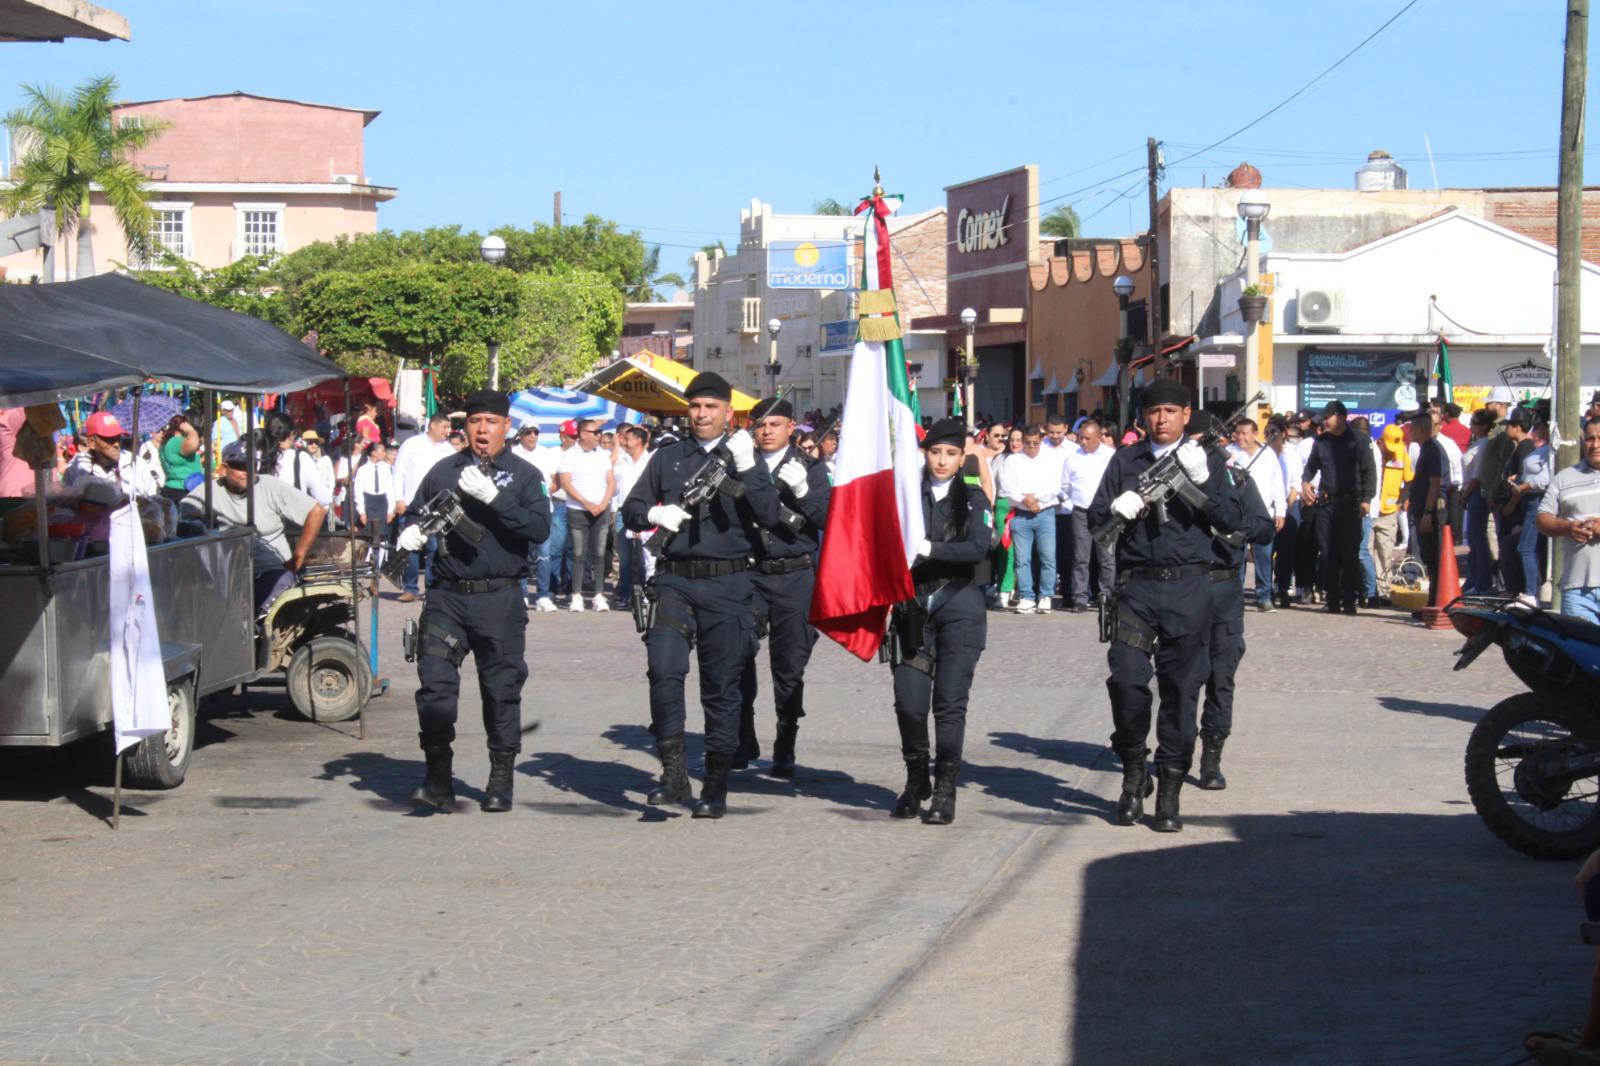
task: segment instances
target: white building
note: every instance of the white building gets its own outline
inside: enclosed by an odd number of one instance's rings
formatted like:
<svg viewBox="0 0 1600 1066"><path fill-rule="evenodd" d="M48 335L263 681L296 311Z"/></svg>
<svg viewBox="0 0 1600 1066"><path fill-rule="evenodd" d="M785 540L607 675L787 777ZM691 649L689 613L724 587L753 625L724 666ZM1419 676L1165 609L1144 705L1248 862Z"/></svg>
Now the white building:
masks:
<svg viewBox="0 0 1600 1066"><path fill-rule="evenodd" d="M857 285L863 220L850 216L775 213L770 205L756 200L740 212L740 244L730 255L696 253L693 301L693 367L718 372L737 388L761 397L772 392L773 378L768 369L773 347L767 324L774 317L782 324L777 338L778 387L783 388L798 414L811 409L827 410L842 403L853 339L853 288ZM896 289L904 324L918 315L943 313L943 271L944 209L938 210L890 218ZM779 240L842 241L850 243L850 288L836 290L774 289L767 286L767 250L770 243ZM943 411L944 333L908 333L904 341L908 362L925 368L918 383L924 410ZM939 264L936 278L920 250L930 233Z"/></svg>
<svg viewBox="0 0 1600 1066"><path fill-rule="evenodd" d="M1402 368L1432 368L1440 339L1448 346L1457 402L1472 411L1492 395L1510 400L1546 398L1553 376L1549 344L1554 315L1555 248L1463 210L1453 208L1350 250L1334 254L1272 252L1261 264L1273 287L1263 339L1261 377L1273 410L1316 408L1336 393L1354 410L1393 411L1407 407ZM1220 294L1222 332L1196 342L1208 378L1231 372L1243 353L1242 321L1236 306L1243 284L1243 271L1224 278ZM1600 334L1586 328L1600 323L1600 285L1585 286L1582 307L1585 338L1581 379L1585 399L1600 383ZM1585 283L1600 269L1584 261Z"/></svg>

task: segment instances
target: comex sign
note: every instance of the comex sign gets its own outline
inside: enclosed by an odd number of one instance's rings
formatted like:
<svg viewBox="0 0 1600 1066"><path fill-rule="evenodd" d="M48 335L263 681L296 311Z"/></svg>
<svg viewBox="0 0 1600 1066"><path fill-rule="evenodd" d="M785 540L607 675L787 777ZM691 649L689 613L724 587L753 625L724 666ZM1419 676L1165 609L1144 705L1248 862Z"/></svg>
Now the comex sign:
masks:
<svg viewBox="0 0 1600 1066"><path fill-rule="evenodd" d="M996 249L1008 243L1006 217L1011 196L1007 195L999 209L981 212L972 212L965 208L960 209L957 219L957 249L963 253Z"/></svg>

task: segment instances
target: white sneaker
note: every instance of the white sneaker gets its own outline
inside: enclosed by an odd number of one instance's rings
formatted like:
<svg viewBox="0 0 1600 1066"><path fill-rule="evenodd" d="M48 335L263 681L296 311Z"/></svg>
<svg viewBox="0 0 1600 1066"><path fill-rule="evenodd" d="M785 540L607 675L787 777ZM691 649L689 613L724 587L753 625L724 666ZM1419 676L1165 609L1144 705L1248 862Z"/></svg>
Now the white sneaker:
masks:
<svg viewBox="0 0 1600 1066"><path fill-rule="evenodd" d="M1042 614L1052 613L1052 600L1049 598L1045 598L1038 601L1037 608L1037 613Z"/></svg>
<svg viewBox="0 0 1600 1066"><path fill-rule="evenodd" d="M546 596L538 598L535 605L535 610L539 612L555 612L559 609L550 597Z"/></svg>
<svg viewBox="0 0 1600 1066"><path fill-rule="evenodd" d="M569 607L569 611L573 613L580 613L584 611L584 606L581 594L575 592L572 594Z"/></svg>
<svg viewBox="0 0 1600 1066"><path fill-rule="evenodd" d="M1539 601L1537 597L1531 594L1525 593L1517 595L1516 601L1519 605L1533 609L1539 608Z"/></svg>
<svg viewBox="0 0 1600 1066"><path fill-rule="evenodd" d="M603 595L596 595L593 599L592 607L595 612L605 612L610 611L609 605Z"/></svg>
<svg viewBox="0 0 1600 1066"><path fill-rule="evenodd" d="M1025 599L1019 601L1015 609L1016 613L1021 614L1032 614L1036 613L1036 605L1034 601Z"/></svg>

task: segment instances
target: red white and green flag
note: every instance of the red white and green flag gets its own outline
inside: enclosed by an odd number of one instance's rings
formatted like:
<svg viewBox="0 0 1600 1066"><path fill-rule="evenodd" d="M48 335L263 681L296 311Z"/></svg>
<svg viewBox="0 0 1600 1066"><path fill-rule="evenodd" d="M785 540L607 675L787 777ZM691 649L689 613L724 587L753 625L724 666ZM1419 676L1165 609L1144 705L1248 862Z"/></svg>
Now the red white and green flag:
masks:
<svg viewBox="0 0 1600 1066"><path fill-rule="evenodd" d="M862 283L858 299L859 335L852 358L840 429L840 443L810 618L813 626L863 660L873 659L883 641L890 606L915 595L910 572L917 543L925 537L921 497L920 421L908 374L893 293L887 217L901 205L899 197L886 197L878 186L857 208L856 214L866 214Z"/></svg>

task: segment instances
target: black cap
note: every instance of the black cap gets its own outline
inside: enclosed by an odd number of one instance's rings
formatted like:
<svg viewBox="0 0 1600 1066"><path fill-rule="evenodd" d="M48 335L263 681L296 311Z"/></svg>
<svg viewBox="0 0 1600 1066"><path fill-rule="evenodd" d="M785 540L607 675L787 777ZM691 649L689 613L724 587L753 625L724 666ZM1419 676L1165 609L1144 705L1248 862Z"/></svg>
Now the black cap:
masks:
<svg viewBox="0 0 1600 1066"><path fill-rule="evenodd" d="M696 375L686 387L684 395L686 401L702 396L707 396L727 402L732 402L732 389L728 382L720 375L714 372L706 371Z"/></svg>
<svg viewBox="0 0 1600 1066"><path fill-rule="evenodd" d="M926 449L936 444L950 444L963 448L966 440L966 429L964 420L956 418L945 418L934 423L927 431L921 443L921 448Z"/></svg>
<svg viewBox="0 0 1600 1066"><path fill-rule="evenodd" d="M466 415L470 418L474 414L488 413L503 417L508 417L510 405L508 396L501 392L489 389L481 389L467 397L464 407Z"/></svg>
<svg viewBox="0 0 1600 1066"><path fill-rule="evenodd" d="M750 414L751 422L756 422L766 417L777 416L793 419L794 415L793 409L788 400L775 397L761 399L752 409Z"/></svg>
<svg viewBox="0 0 1600 1066"><path fill-rule="evenodd" d="M227 465L246 465L248 461L248 453L247 446L244 441L235 440L223 447L221 455L222 462Z"/></svg>
<svg viewBox="0 0 1600 1066"><path fill-rule="evenodd" d="M1343 416L1348 414L1346 406L1339 400L1335 399L1325 404L1321 412L1321 416L1325 418L1330 417L1336 414Z"/></svg>
<svg viewBox="0 0 1600 1066"><path fill-rule="evenodd" d="M1531 428L1534 424L1534 412L1527 408L1518 406L1512 409L1507 415L1506 424L1518 426L1524 428Z"/></svg>
<svg viewBox="0 0 1600 1066"><path fill-rule="evenodd" d="M1147 408L1160 405L1171 405L1187 407L1192 405L1192 395L1189 389L1176 379L1163 377L1144 388L1141 401L1141 408Z"/></svg>

